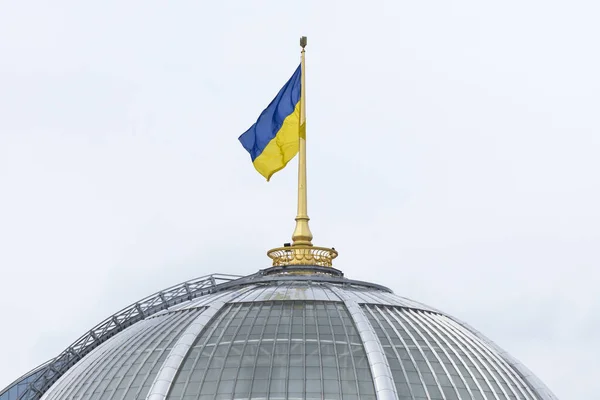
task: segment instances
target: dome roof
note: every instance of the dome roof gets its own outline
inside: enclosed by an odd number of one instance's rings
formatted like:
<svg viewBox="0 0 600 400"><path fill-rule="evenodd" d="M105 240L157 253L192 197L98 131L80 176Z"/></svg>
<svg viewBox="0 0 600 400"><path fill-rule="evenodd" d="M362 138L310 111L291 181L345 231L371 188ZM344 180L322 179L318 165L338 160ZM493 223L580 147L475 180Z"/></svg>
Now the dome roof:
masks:
<svg viewBox="0 0 600 400"><path fill-rule="evenodd" d="M383 399L476 400L483 399L556 400L555 396L523 366L472 328L439 310L396 295L383 286L346 279L334 268L271 268L243 278L217 276L221 283L213 276L184 283L136 303L92 330L52 362L33 379L24 398L50 400L117 400L150 399L154 400L297 399L368 400Z"/></svg>

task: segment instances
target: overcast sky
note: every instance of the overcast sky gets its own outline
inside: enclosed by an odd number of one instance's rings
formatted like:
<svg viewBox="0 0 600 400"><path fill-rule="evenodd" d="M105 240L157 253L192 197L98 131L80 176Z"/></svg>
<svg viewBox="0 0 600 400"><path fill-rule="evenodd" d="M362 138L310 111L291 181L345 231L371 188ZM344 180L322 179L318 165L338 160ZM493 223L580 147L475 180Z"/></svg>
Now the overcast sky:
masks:
<svg viewBox="0 0 600 400"><path fill-rule="evenodd" d="M599 4L594 1L302 1L34 1L0 0L0 311L0 387L57 354L102 319L145 296L179 282L215 272L249 274L269 265L264 251L290 240L296 208L296 161L266 184L237 140L289 78L299 62L298 36L307 34L307 98L309 213L316 245L334 246L341 252L336 264L348 277L386 284L396 293L440 308L472 325L528 366L563 400L590 400L600 393L600 295L600 120Z"/></svg>

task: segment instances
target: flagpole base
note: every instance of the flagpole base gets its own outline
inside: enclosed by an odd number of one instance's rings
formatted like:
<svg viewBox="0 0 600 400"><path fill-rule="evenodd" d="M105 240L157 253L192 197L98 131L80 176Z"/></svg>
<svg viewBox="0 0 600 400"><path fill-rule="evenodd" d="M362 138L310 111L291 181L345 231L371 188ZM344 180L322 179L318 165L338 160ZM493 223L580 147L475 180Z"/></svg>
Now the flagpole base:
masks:
<svg viewBox="0 0 600 400"><path fill-rule="evenodd" d="M308 266L331 267L333 266L333 260L338 256L338 252L332 248L326 248L313 246L297 245L271 249L267 253L268 257L272 258L274 267L285 266Z"/></svg>
<svg viewBox="0 0 600 400"><path fill-rule="evenodd" d="M296 224L294 231L292 236L293 246L312 246L312 242L313 236L308 224L309 220L308 216L299 216L295 218Z"/></svg>

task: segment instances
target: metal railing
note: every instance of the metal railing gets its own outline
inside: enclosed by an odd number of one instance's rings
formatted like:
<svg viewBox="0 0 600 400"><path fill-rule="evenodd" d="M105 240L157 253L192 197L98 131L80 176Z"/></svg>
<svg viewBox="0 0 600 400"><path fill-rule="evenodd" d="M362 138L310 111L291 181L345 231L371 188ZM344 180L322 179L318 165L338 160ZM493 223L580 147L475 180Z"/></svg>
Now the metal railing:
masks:
<svg viewBox="0 0 600 400"><path fill-rule="evenodd" d="M42 372L30 383L25 391L19 396L19 400L37 400L71 367L94 349L121 331L146 318L175 305L219 290L219 285L242 278L243 276L222 274L213 274L191 280L156 293L141 300L129 306L107 318L82 336L56 357L45 365ZM34 374L27 373L26 378ZM40 370L38 366L34 371Z"/></svg>

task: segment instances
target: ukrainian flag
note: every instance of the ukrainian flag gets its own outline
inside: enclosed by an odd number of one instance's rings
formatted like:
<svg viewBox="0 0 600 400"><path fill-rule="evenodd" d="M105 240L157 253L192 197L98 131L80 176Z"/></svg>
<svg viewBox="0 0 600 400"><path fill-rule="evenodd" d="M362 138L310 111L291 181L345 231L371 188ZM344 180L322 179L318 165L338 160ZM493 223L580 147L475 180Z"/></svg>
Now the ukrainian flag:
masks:
<svg viewBox="0 0 600 400"><path fill-rule="evenodd" d="M284 85L275 98L261 114L254 125L238 138L245 149L250 153L255 169L269 181L274 173L284 168L291 159L298 153L299 145L299 139L301 128L300 124L301 84L301 66L299 66L288 82Z"/></svg>

